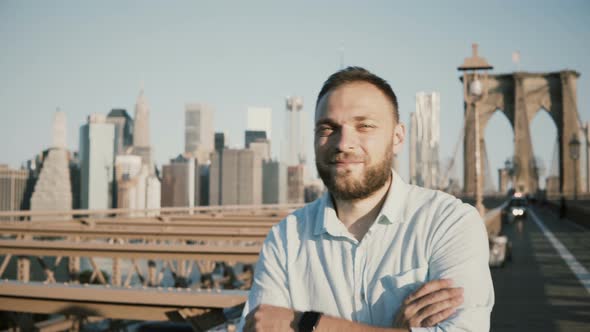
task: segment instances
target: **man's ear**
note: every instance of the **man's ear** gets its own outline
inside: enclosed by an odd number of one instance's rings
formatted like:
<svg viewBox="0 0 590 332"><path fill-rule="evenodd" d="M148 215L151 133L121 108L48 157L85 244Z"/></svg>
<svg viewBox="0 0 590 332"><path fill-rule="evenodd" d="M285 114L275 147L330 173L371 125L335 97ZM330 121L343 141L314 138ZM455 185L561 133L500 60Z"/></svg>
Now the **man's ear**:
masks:
<svg viewBox="0 0 590 332"><path fill-rule="evenodd" d="M402 151L404 140L405 142L405 126L403 123L399 122L394 128L393 139L393 151L394 155L398 155Z"/></svg>

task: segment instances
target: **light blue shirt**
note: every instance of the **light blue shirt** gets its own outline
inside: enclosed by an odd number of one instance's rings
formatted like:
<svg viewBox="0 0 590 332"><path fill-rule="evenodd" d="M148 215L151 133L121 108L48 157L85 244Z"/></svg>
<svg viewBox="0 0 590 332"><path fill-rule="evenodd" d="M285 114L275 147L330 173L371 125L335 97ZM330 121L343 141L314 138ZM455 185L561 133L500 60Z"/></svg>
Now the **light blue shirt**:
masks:
<svg viewBox="0 0 590 332"><path fill-rule="evenodd" d="M393 181L379 215L361 241L356 240L338 218L331 197L328 193L290 215L272 228L263 245L255 271L254 281L239 326L240 331L247 313L262 303L285 307L300 311L311 310L374 326L392 327L394 318L404 299L428 280L451 278L456 286L464 288L464 302L452 317L432 328L414 328L413 331L489 331L490 316L494 301L494 290L488 265L489 253L487 234L482 219L473 207L448 194L407 184L393 171Z"/></svg>

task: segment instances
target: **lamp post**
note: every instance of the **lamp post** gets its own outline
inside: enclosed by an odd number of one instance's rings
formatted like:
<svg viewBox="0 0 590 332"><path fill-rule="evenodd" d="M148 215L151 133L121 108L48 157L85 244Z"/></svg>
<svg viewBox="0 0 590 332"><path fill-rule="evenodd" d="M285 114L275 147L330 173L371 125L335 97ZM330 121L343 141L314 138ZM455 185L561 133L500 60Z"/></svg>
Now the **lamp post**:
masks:
<svg viewBox="0 0 590 332"><path fill-rule="evenodd" d="M571 139L569 142L569 146L570 158L573 162L574 178L574 200L577 200L577 167L576 169L578 158L579 160L580 152L580 147L581 143L578 139L576 134L573 134Z"/></svg>
<svg viewBox="0 0 590 332"><path fill-rule="evenodd" d="M463 72L464 99L466 103L471 105L473 110L475 130L475 194L476 202L475 207L483 218L485 211L483 203L482 177L481 166L480 128L479 124L478 107L478 103L486 98L488 90L487 83L488 75L487 71L494 68L483 58L478 56L478 44L472 44L472 56L465 59L462 65L457 69Z"/></svg>
<svg viewBox="0 0 590 332"><path fill-rule="evenodd" d="M541 171L545 168L543 168L542 159L537 156L533 156L533 157L530 161L530 169L534 170L533 171L533 175L536 183L535 193L539 190L539 180L541 175Z"/></svg>
<svg viewBox="0 0 590 332"><path fill-rule="evenodd" d="M519 163L515 156L511 156L513 157L508 159L505 162L505 166L508 170L508 175L510 176L511 186L512 184L512 189L516 191L515 184L516 183L515 178L516 175L519 170Z"/></svg>

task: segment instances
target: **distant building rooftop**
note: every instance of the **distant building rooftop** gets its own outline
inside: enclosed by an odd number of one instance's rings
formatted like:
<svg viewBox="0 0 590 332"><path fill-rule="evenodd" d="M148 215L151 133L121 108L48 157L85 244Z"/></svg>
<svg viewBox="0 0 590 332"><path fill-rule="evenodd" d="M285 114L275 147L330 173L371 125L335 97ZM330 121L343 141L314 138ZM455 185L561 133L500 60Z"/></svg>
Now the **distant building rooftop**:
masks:
<svg viewBox="0 0 590 332"><path fill-rule="evenodd" d="M130 115L129 115L125 109L113 109L108 113L107 117L124 117L128 119L131 119Z"/></svg>

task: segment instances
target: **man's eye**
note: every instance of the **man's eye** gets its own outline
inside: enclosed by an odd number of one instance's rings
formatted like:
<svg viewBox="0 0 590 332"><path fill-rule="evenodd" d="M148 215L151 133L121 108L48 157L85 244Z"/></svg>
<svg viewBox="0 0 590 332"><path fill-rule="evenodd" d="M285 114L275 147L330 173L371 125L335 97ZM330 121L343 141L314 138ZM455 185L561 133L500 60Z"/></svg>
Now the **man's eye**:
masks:
<svg viewBox="0 0 590 332"><path fill-rule="evenodd" d="M369 130L375 128L376 128L376 126L372 124L360 124L358 127L359 129L364 130Z"/></svg>
<svg viewBox="0 0 590 332"><path fill-rule="evenodd" d="M333 131L333 129L329 127L319 127L317 130L318 135L321 136L326 136L330 135Z"/></svg>

